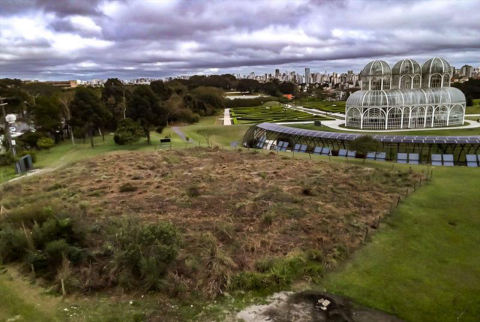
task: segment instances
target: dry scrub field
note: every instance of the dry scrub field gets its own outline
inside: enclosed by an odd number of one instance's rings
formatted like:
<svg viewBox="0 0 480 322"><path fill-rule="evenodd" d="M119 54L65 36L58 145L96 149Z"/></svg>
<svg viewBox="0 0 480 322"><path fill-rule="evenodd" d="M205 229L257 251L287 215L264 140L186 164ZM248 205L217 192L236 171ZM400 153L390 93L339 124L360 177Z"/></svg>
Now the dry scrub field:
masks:
<svg viewBox="0 0 480 322"><path fill-rule="evenodd" d="M423 178L421 174L393 170L389 171L323 161L297 160L282 155L198 148L152 152L131 152L112 154L81 162L48 174L2 187L1 204L5 209L1 223L22 230L19 236L31 234L34 240L28 243L30 249L48 255L48 246L34 246L36 230L40 231L40 221L53 214L60 226L75 223L70 229L83 237L67 242L82 250L70 259L70 249L61 261L50 261L47 265L57 265L59 273L47 273L46 277L53 283L65 278L68 292L92 292L98 290L127 290L144 289L164 292L171 296L185 297L196 295L213 297L225 291L267 289L279 289L296 280L321 278L324 269L336 266L362 243L377 227L378 220L388 214L399 198L418 181ZM123 237L129 232L136 241L140 233L124 227L151 224L155 226L170 222L177 231L164 233L179 240L178 247L161 248L165 264L160 273L150 275L143 258L137 266L126 264L129 249ZM29 268L30 261L23 259L25 266ZM23 260L14 257L11 262Z"/></svg>

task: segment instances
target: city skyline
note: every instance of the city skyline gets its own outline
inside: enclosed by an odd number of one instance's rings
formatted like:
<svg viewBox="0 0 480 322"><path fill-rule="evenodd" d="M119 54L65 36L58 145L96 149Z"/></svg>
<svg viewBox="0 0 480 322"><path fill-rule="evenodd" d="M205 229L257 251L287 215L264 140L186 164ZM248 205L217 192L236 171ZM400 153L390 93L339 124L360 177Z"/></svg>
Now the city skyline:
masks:
<svg viewBox="0 0 480 322"><path fill-rule="evenodd" d="M115 77L126 79L143 77L158 78L206 74L271 74L275 68L304 74L306 67L313 72L345 73L351 69L357 74L365 64L376 59L395 61L407 56L421 63L434 56L445 58L458 69L465 65L479 66L480 60L480 20L477 16L480 11L480 1L432 1L400 2L360 1L283 1L260 2L240 1L213 1L208 3L188 1L124 1L120 2L100 0L86 2L20 1L5 0L0 3L0 77L46 80L90 79Z"/></svg>

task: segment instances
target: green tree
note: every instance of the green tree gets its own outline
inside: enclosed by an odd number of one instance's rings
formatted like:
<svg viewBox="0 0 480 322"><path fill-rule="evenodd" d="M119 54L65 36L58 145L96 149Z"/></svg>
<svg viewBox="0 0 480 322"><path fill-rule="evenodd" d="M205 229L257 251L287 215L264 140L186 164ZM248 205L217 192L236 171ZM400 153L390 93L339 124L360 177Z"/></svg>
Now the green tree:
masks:
<svg viewBox="0 0 480 322"><path fill-rule="evenodd" d="M61 108L60 103L56 97L50 96L41 96L36 99L36 105L32 107L32 113L33 111L36 126L42 130L42 131L51 133L54 136L61 127Z"/></svg>
<svg viewBox="0 0 480 322"><path fill-rule="evenodd" d="M162 81L158 80L159 81L154 81L150 83L150 86L154 94L158 96L160 100L165 101L169 99L172 95L174 91Z"/></svg>
<svg viewBox="0 0 480 322"><path fill-rule="evenodd" d="M128 102L127 115L129 117L141 125L147 138L147 142L150 143L150 131L153 127L161 125L166 125L165 122L164 111L160 103L159 98L155 95L150 86L146 85L140 85L134 89L131 100Z"/></svg>
<svg viewBox="0 0 480 322"><path fill-rule="evenodd" d="M110 118L111 116L110 112L106 109L99 98L91 88L79 88L76 93L71 105L71 110L72 116L71 123L74 128L83 128L91 138L91 146L94 147L94 143L93 139L95 130L103 128Z"/></svg>
<svg viewBox="0 0 480 322"><path fill-rule="evenodd" d="M115 130L118 122L122 119L126 118L127 99L130 95L130 93L120 80L116 78L112 78L107 80L102 91L102 96L101 100L112 116L107 125L108 130Z"/></svg>
<svg viewBox="0 0 480 322"><path fill-rule="evenodd" d="M119 145L131 144L136 142L143 136L144 132L142 127L130 118L126 118L119 121L117 127L114 137L114 142Z"/></svg>

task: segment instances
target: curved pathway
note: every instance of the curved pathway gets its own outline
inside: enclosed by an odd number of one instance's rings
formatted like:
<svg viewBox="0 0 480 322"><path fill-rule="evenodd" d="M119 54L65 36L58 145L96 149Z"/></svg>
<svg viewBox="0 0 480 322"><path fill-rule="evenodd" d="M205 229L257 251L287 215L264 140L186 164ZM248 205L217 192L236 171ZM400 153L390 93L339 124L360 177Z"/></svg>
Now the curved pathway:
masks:
<svg viewBox="0 0 480 322"><path fill-rule="evenodd" d="M418 128L387 130L370 130L352 129L339 126L345 124L345 120L333 120L331 121L322 121L322 125L338 130L344 131L359 132L374 132L383 133L414 131L429 131L442 130L465 129L480 128L480 123L475 121L465 120L465 122L470 124L465 126L447 127L425 128ZM427 135L429 133L424 133Z"/></svg>
<svg viewBox="0 0 480 322"><path fill-rule="evenodd" d="M181 131L179 127L175 126L173 126L172 129L184 142L187 142L186 137L186 135ZM198 142L194 140L191 138L190 137L188 143L197 144Z"/></svg>

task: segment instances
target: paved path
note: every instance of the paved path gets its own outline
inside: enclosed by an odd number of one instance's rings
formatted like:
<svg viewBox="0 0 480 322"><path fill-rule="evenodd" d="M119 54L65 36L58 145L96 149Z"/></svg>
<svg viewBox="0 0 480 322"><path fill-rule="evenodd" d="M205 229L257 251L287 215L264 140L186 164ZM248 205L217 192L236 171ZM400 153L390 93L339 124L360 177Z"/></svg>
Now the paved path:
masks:
<svg viewBox="0 0 480 322"><path fill-rule="evenodd" d="M480 123L475 121L465 120L466 123L470 124L465 126L451 127L447 127L425 128L399 129L393 130L368 130L352 129L339 126L344 125L345 121L343 120L333 120L331 121L322 121L321 124L334 129L343 131L362 132L376 132L380 133L391 132L395 132L418 131L423 131L442 130L465 129L480 128ZM427 135L429 133L424 133Z"/></svg>
<svg viewBox="0 0 480 322"><path fill-rule="evenodd" d="M224 111L224 117L223 119L224 125L228 126L232 125L232 122L230 114L230 109L228 108L227 107Z"/></svg>
<svg viewBox="0 0 480 322"><path fill-rule="evenodd" d="M186 135L181 131L179 127L175 126L171 129L185 142L187 142L186 137ZM188 142L193 144L197 144L199 143L191 138L190 137Z"/></svg>

